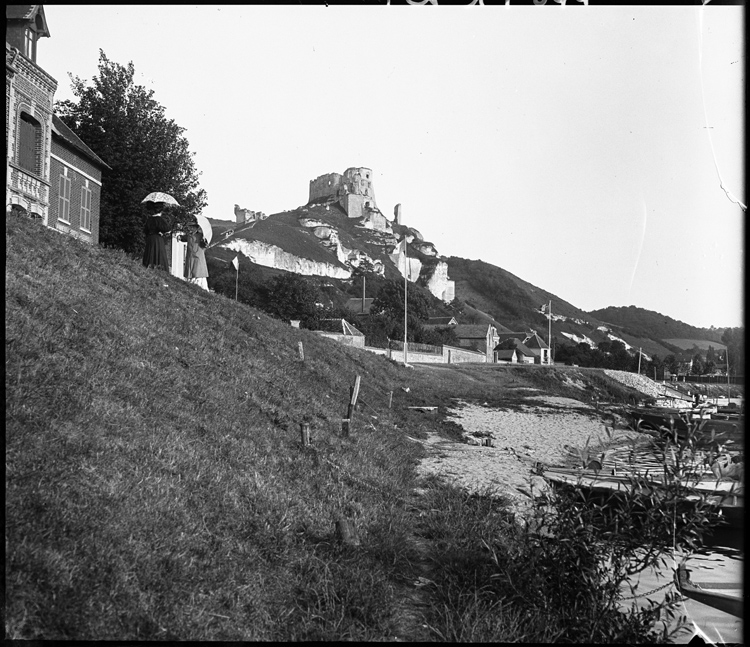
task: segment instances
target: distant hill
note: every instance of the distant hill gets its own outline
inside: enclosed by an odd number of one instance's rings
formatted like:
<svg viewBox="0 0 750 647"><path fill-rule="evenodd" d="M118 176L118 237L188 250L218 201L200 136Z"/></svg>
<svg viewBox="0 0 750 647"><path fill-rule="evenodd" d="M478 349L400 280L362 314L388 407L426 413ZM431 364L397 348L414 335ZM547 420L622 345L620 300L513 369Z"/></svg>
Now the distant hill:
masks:
<svg viewBox="0 0 750 647"><path fill-rule="evenodd" d="M717 349L725 347L721 340L723 329L714 329L699 328L676 320L660 313L630 305L626 307L610 307L593 311L589 314L608 324L619 327L624 333L634 336L660 340L664 344L684 350L688 350L696 346L705 350L710 345Z"/></svg>

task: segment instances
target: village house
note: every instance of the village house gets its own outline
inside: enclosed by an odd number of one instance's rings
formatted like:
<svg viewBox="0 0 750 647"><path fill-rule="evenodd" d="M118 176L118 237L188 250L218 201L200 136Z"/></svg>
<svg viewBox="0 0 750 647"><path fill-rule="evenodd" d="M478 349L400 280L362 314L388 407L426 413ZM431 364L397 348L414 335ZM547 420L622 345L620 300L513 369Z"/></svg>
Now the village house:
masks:
<svg viewBox="0 0 750 647"><path fill-rule="evenodd" d="M496 345L494 352L495 362L504 363L534 364L536 356L526 345L517 338L512 337L505 339Z"/></svg>
<svg viewBox="0 0 750 647"><path fill-rule="evenodd" d="M98 243L99 207L102 172L108 166L66 126L53 113L53 101L58 82L37 65L37 47L39 39L50 35L42 5L7 5L6 10L6 209L22 211L42 220L45 225L94 243Z"/></svg>
<svg viewBox="0 0 750 647"><path fill-rule="evenodd" d="M498 341L498 334L496 329L492 324L459 324L454 326L453 329L458 339L460 347L473 349L485 354L487 363L494 360L493 353Z"/></svg>
<svg viewBox="0 0 750 647"><path fill-rule="evenodd" d="M499 339L500 345L506 340L515 339L522 344L525 350L531 353L534 359L532 363L551 365L551 356L549 347L547 343L537 335L535 331L517 332L499 333Z"/></svg>

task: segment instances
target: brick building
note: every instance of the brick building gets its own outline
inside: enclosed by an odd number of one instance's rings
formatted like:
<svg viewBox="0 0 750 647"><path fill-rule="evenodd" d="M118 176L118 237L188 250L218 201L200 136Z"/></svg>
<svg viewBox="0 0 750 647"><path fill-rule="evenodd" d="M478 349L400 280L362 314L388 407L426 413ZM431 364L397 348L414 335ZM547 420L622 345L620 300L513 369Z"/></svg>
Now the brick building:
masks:
<svg viewBox="0 0 750 647"><path fill-rule="evenodd" d="M108 166L53 114L53 102L58 82L36 64L38 39L50 36L42 5L6 5L6 212L17 205L49 226L93 242L98 242L99 205L102 171Z"/></svg>
<svg viewBox="0 0 750 647"><path fill-rule="evenodd" d="M102 171L107 165L69 128L57 116L53 115L52 124L52 139L50 169L50 179L51 183L48 225L69 234L95 244L99 242L99 219Z"/></svg>

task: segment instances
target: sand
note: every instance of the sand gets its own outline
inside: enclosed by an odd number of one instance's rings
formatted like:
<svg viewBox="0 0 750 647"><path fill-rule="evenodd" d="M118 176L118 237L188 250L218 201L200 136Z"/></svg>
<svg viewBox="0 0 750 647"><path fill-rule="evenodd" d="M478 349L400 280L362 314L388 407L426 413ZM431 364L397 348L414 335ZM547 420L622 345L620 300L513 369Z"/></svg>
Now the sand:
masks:
<svg viewBox="0 0 750 647"><path fill-rule="evenodd" d="M491 437L493 446L489 447L448 440L436 433L421 441L428 450L428 456L418 465L418 473L423 476L435 475L470 492L500 494L508 498L518 513L524 513L531 500L532 491L540 491L546 487L544 480L533 475L534 464L538 462L548 466L569 463L574 448L583 449L588 441L590 448L612 443L619 444L639 435L632 430L614 429L612 438L607 437L603 420L591 406L573 399L539 395L534 395L533 401L510 410L459 401L448 417L463 428L465 439L476 443L475 436Z"/></svg>

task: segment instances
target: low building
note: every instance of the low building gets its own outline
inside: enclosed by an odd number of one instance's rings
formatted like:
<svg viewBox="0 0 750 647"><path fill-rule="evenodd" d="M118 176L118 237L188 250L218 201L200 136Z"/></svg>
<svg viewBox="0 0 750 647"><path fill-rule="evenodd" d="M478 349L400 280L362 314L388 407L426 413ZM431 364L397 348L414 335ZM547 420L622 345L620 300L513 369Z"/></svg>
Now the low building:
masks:
<svg viewBox="0 0 750 647"><path fill-rule="evenodd" d="M496 328L490 324L457 324L453 329L459 341L459 346L461 347L473 349L485 354L487 362L492 362L494 358L493 353L498 341L498 334Z"/></svg>
<svg viewBox="0 0 750 647"><path fill-rule="evenodd" d="M500 344L505 340L516 339L524 346L525 350L531 353L534 359L534 363L541 364L551 364L551 356L549 347L547 343L539 337L535 331L527 332L515 332L501 333L498 335Z"/></svg>
<svg viewBox="0 0 750 647"><path fill-rule="evenodd" d="M365 335L344 319L324 319L319 322L318 329L314 331L322 336L330 338L349 346L365 349Z"/></svg>
<svg viewBox="0 0 750 647"><path fill-rule="evenodd" d="M514 356L509 354L511 350L515 356L515 361L510 360L512 363L529 364L535 363L536 355L521 340L516 337L506 337L494 348L494 356L496 362L508 363L508 357Z"/></svg>

